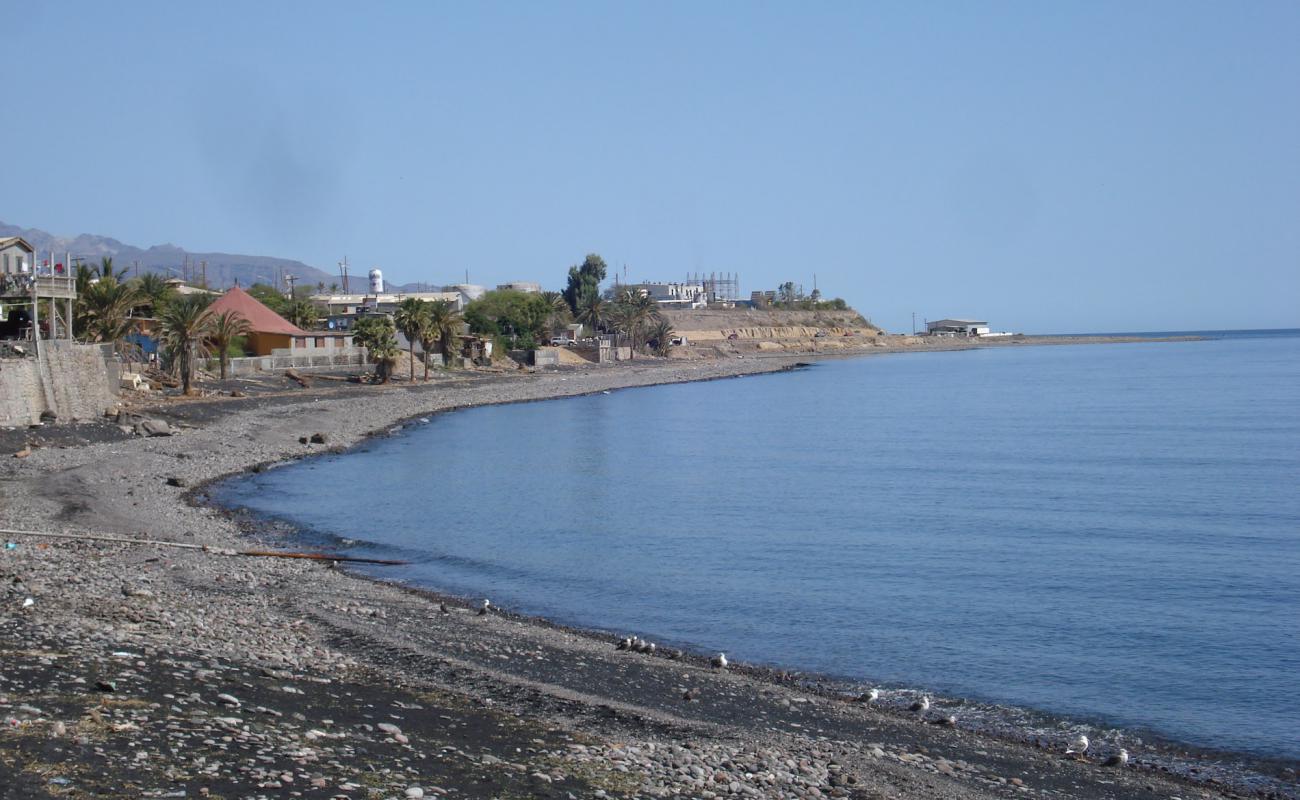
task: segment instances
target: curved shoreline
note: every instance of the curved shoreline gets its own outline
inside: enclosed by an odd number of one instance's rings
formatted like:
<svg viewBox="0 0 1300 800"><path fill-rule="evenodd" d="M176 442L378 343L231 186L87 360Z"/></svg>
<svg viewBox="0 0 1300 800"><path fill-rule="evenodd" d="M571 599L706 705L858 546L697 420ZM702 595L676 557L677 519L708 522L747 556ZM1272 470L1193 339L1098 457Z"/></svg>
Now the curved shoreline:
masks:
<svg viewBox="0 0 1300 800"><path fill-rule="evenodd" d="M0 562L5 570L20 570L37 599L36 616L2 619L58 637L69 652L92 648L106 629L118 645L200 653L297 675L356 681L380 694L404 684L516 711L530 724L596 738L587 760L553 754L574 775L596 769L589 786L617 784L604 768L617 763L644 779L635 795L658 786L699 793L693 771L684 776L671 764L689 757L669 749L685 742L693 754L726 753L748 737L810 765L803 796L871 796L866 789L896 797L989 797L1049 790L1065 796L1153 797L1192 791L1218 795L1212 784L1185 784L1151 769L1110 770L1061 758L1059 754L828 700L800 687L754 680L740 671L720 675L687 659L677 662L615 653L609 642L504 615L476 620L461 611L440 618L433 603L412 590L299 563L252 560L217 564L214 556L107 545L37 548L22 545ZM7 526L54 530L107 530L226 547L248 540L225 516L180 502L187 490L165 485L170 477L194 487L265 464L324 451L297 445L297 435L326 430L333 451L350 447L404 419L492 402L520 402L659 383L770 372L780 368L776 361L674 362L533 377L504 376L476 383L292 393L243 401L177 403L165 416L192 429L170 439L114 441L67 449L44 449L0 468L0 518ZM754 783L705 755L701 764L764 796L787 796L768 784ZM144 606L150 615L170 614L172 623L122 623L121 613ZM704 692L704 701L683 703L673 687L685 675ZM608 743L630 739L661 747L632 756ZM827 731L834 747L805 732L811 723ZM127 594L123 581L147 584L150 595ZM80 581L76 594L58 591L71 578ZM851 770L857 784L832 780ZM308 407L318 424L301 419Z"/></svg>
<svg viewBox="0 0 1300 800"><path fill-rule="evenodd" d="M924 694L934 698L937 706L962 710L961 727L978 734L1020 745L1039 746L1061 736L1060 731L1085 731L1096 745L1105 739L1124 738L1135 758L1145 758L1154 766L1197 781L1212 777L1230 785L1249 785L1271 772L1277 774L1295 763L1283 757L1212 748L1185 742L1138 724L1121 724L1102 715L1068 714L994 699L951 696L925 686L861 677L830 675L802 668L795 664L736 662L732 670L769 685L792 687L833 701L849 703L863 690L875 686L889 697L875 707L905 718L907 704ZM251 478L249 469L210 480L187 494L189 502L220 510L254 538L272 528L282 532L288 543L302 538L316 546L321 538L338 540L344 554L356 543L387 547L381 543L342 534L320 532L284 517L227 504L212 496L213 485ZM410 426L430 421L426 418L487 405L511 405L600 394L600 390L578 394L446 407L430 413L412 415L370 432L352 444L274 464L285 467L304 459L346 455L374 440L408 435ZM598 623L566 622L551 617L499 608L496 613L505 618L585 638L607 647L617 640L619 633ZM381 575L344 567L356 578L398 588L434 602L448 602L472 610L483 593L459 594L426 585L390 580ZM677 658L700 667L708 667L710 654L668 638L660 643L679 649ZM799 361L771 371L722 376L706 380L788 372L813 365ZM628 388L663 385L658 383Z"/></svg>

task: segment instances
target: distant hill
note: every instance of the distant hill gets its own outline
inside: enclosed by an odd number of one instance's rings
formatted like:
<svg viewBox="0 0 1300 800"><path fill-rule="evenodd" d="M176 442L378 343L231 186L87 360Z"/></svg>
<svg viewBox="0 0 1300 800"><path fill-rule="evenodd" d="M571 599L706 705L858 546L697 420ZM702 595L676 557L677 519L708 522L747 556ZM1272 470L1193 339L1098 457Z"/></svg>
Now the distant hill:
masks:
<svg viewBox="0 0 1300 800"><path fill-rule="evenodd" d="M200 278L200 264L206 260L206 274L209 287L219 289L234 285L236 280L245 287L257 282L275 284L281 271L297 276L297 286L329 285L339 282L339 277L292 259L213 252L191 252L172 244L155 245L144 250L109 237L87 234L81 234L71 238L57 236L36 228L24 228L0 222L0 237L21 236L36 249L38 259L44 260L51 249L60 263L66 253L84 258L88 263L97 264L102 256L112 257L116 268L137 266L137 273L154 272L170 277L180 277L188 254L191 281ZM354 291L357 284L364 285L365 275L350 278Z"/></svg>

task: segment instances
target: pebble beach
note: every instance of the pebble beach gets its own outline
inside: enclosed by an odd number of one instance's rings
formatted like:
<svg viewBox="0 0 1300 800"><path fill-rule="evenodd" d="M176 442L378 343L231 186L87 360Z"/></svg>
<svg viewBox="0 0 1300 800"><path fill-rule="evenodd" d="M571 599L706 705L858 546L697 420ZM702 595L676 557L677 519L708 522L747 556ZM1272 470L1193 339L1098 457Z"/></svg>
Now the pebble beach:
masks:
<svg viewBox="0 0 1300 800"><path fill-rule="evenodd" d="M1248 789L1177 776L1138 757L1123 767L1103 766L1106 754L1066 755L1065 743L1016 741L964 729L957 713L914 714L898 703L873 704L823 691L796 676L737 663L720 670L703 654L619 650L616 636L564 628L499 609L477 614L479 599L448 597L360 577L327 562L228 555L246 549L285 549L282 533L207 503L206 485L233 474L355 445L369 436L396 434L409 419L482 404L531 401L671 382L732 378L793 368L806 355L716 360L651 359L612 367L468 374L380 386L320 382L237 397L179 400L134 410L165 421L171 436L133 436L109 423L76 427L0 464L0 536L11 544L0 555L0 798L82 797L365 798L445 797L1080 798L1207 798L1251 796ZM45 538L15 531L118 536L196 546L184 548ZM1254 796L1287 796L1271 787Z"/></svg>

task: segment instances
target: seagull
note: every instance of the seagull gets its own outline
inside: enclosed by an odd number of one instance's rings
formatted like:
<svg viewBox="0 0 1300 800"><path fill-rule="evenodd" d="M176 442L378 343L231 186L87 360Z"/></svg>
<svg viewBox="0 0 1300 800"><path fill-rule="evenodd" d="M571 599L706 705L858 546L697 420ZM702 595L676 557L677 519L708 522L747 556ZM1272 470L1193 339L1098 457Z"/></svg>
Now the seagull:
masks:
<svg viewBox="0 0 1300 800"><path fill-rule="evenodd" d="M24 600L22 604L22 608L29 608L35 604L34 598L29 597Z"/></svg>
<svg viewBox="0 0 1300 800"><path fill-rule="evenodd" d="M657 647L655 643L651 642L646 645L645 653L653 655L655 652Z"/></svg>
<svg viewBox="0 0 1300 800"><path fill-rule="evenodd" d="M633 644L633 637L624 637L617 643L616 649L622 651L631 649Z"/></svg>
<svg viewBox="0 0 1300 800"><path fill-rule="evenodd" d="M729 665L725 653L720 653L711 660L711 665L716 668L725 668Z"/></svg>
<svg viewBox="0 0 1300 800"><path fill-rule="evenodd" d="M878 689L872 688L857 697L857 702L870 703L877 701L880 694Z"/></svg>
<svg viewBox="0 0 1300 800"><path fill-rule="evenodd" d="M931 699L927 696L922 696L920 699L912 703L910 707L910 711L917 713L923 713L928 711L931 706Z"/></svg>
<svg viewBox="0 0 1300 800"><path fill-rule="evenodd" d="M481 607L476 614L479 616L484 616L489 613L490 605L490 600L484 599Z"/></svg>
<svg viewBox="0 0 1300 800"><path fill-rule="evenodd" d="M1070 743L1066 751L1067 755L1073 754L1078 755L1083 755L1087 750L1090 743L1088 738L1085 734L1081 734Z"/></svg>
<svg viewBox="0 0 1300 800"><path fill-rule="evenodd" d="M955 715L949 715L939 720L938 724L944 727L955 728L957 725L957 719Z"/></svg>
<svg viewBox="0 0 1300 800"><path fill-rule="evenodd" d="M450 610L445 602L439 602L439 609L440 613L445 614L449 614Z"/></svg>
<svg viewBox="0 0 1300 800"><path fill-rule="evenodd" d="M1129 755L1126 749L1121 748L1118 752L1112 755L1104 762L1104 766L1117 767L1121 767L1126 766L1129 760Z"/></svg>

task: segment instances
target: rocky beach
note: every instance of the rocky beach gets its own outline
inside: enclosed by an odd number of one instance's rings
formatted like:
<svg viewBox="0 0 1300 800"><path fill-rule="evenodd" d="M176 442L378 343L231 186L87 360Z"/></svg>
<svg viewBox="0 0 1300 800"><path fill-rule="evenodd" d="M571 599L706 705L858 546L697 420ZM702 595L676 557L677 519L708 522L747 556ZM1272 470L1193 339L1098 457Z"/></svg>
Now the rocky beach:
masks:
<svg viewBox="0 0 1300 800"><path fill-rule="evenodd" d="M702 654L619 650L617 636L571 630L495 608L478 614L478 599L448 597L360 577L327 562L231 555L238 550L290 548L282 532L208 504L206 484L233 474L355 445L369 436L397 434L413 418L482 404L531 401L671 382L732 378L794 368L806 353L747 357L703 360L647 359L628 364L547 371L441 373L429 383L372 386L316 381L309 388L278 378L235 397L181 399L132 407L168 435L138 436L115 421L3 434L7 454L0 466L0 539L11 543L0 554L0 798L85 797L335 798L511 797L1194 798L1287 795L1284 783L1225 786L1213 772L1189 766L1179 776L1137 754L1127 765L1105 766L1109 752L1066 755L1066 741L1026 741L964 728L959 707L940 700L924 714L907 710L913 698L896 694L873 703L825 689L816 680L741 664L718 670ZM184 548L45 538L18 531L119 536L189 545Z"/></svg>

